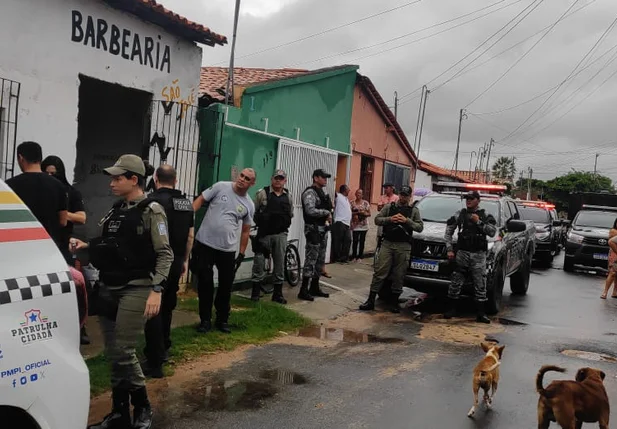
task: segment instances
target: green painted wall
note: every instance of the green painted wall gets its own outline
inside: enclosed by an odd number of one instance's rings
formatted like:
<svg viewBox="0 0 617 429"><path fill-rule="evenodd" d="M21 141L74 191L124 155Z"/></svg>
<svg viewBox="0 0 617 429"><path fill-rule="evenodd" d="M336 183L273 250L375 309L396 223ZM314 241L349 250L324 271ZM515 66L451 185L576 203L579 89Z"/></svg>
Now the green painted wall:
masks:
<svg viewBox="0 0 617 429"><path fill-rule="evenodd" d="M351 153L350 142L353 95L357 67L352 67L268 83L248 88L244 91L240 108L230 107L227 122L263 131L265 127L264 118L269 118L267 132L292 139L296 139L296 129L300 127L300 140L309 143L324 147L329 136L329 148L344 153ZM203 189L220 180L231 180L232 170L253 167L257 174L256 190L269 184L271 175L276 165L278 137L271 137L227 126L221 131L224 114L224 105L217 104L207 107L201 119L201 137L199 176L199 188Z"/></svg>

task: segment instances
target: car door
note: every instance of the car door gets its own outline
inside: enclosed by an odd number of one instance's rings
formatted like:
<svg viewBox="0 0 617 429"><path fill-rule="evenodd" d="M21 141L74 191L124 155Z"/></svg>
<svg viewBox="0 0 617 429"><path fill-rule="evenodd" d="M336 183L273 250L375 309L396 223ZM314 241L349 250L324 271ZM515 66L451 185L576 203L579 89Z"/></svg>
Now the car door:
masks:
<svg viewBox="0 0 617 429"><path fill-rule="evenodd" d="M508 266L508 274L509 274L517 270L521 264L522 260L522 255L524 251L525 239L525 232L508 232L506 228L507 222L504 225L504 234L503 238L504 244L507 250ZM506 213L510 213L507 220L520 220L520 215L516 206L511 200L506 202L507 209Z"/></svg>

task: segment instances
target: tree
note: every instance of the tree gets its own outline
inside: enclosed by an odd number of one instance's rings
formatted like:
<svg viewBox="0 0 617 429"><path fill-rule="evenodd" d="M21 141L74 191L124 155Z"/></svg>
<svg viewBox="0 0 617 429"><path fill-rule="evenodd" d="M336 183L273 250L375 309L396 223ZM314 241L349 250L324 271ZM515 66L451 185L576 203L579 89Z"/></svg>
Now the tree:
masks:
<svg viewBox="0 0 617 429"><path fill-rule="evenodd" d="M611 193L615 193L615 189L610 178L605 176L595 174L591 172L574 171L565 175L557 177L546 182L548 199L556 204L559 210L568 210L570 194L576 192L595 192L606 191Z"/></svg>
<svg viewBox="0 0 617 429"><path fill-rule="evenodd" d="M493 178L497 179L514 181L513 180L517 170L516 169L515 163L513 158L505 157L499 157L493 166L492 169Z"/></svg>

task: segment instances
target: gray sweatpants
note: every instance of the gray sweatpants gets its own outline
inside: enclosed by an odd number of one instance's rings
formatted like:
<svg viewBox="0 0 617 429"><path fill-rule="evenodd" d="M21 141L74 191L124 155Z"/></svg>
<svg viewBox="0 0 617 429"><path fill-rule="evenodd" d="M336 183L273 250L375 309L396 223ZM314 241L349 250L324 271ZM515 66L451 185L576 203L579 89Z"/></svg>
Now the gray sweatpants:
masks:
<svg viewBox="0 0 617 429"><path fill-rule="evenodd" d="M465 281L470 276L473 282L475 293L475 299L478 303L487 301L486 286L486 252L482 251L478 252L472 252L460 250L456 254L456 268L452 275L448 293L448 297L452 299L458 299Z"/></svg>
<svg viewBox="0 0 617 429"><path fill-rule="evenodd" d="M273 263L273 284L283 284L284 280L284 261L288 235L286 231L282 233L269 235L260 238L259 241L261 246L271 255ZM265 258L264 253L261 252L254 255L252 274L252 281L262 283L266 276L265 263Z"/></svg>

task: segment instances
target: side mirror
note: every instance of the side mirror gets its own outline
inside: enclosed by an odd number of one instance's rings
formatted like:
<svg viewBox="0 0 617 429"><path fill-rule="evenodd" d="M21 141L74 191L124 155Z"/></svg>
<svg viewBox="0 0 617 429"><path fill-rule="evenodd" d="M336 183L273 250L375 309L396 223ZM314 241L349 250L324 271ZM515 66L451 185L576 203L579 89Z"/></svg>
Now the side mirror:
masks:
<svg viewBox="0 0 617 429"><path fill-rule="evenodd" d="M563 222L560 220L554 220L552 224L554 227L558 227L563 225Z"/></svg>
<svg viewBox="0 0 617 429"><path fill-rule="evenodd" d="M514 233L523 232L527 229L527 226L525 222L518 220L511 220L507 222L506 227L506 231Z"/></svg>

